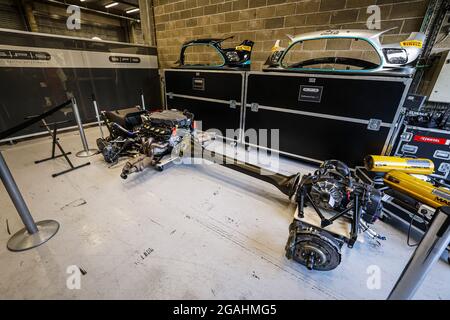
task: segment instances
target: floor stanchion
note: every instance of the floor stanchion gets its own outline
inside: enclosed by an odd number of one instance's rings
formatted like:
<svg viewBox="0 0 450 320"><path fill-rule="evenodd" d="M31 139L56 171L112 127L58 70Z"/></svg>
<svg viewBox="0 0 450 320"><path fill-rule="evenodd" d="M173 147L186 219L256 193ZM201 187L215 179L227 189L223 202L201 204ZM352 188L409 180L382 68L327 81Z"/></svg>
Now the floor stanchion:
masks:
<svg viewBox="0 0 450 320"><path fill-rule="evenodd" d="M59 231L59 222L52 220L45 220L35 223L23 198L5 161L1 152L0 153L0 177L25 227L13 235L9 240L6 247L11 251L22 251L34 248L44 243L54 236Z"/></svg>
<svg viewBox="0 0 450 320"><path fill-rule="evenodd" d="M85 134L81 120L78 107L75 98L72 98L72 105L74 112L75 119L78 127L83 147L83 150L79 151L76 155L78 157L88 157L94 155L98 153L98 150L94 149L89 149L88 143Z"/></svg>
<svg viewBox="0 0 450 320"><path fill-rule="evenodd" d="M93 93L92 97L94 108L96 115L96 117L100 131L102 139L104 139L104 135L102 127L102 122L101 120L99 111L96 99L94 94Z"/></svg>
<svg viewBox="0 0 450 320"><path fill-rule="evenodd" d="M446 206L438 209L428 230L425 234L420 242L387 299L392 300L404 300L411 299L424 280L431 268L443 253L448 245L450 240L450 207Z"/></svg>
<svg viewBox="0 0 450 320"><path fill-rule="evenodd" d="M142 108L144 110L146 110L145 102L144 95L142 92L141 96Z"/></svg>

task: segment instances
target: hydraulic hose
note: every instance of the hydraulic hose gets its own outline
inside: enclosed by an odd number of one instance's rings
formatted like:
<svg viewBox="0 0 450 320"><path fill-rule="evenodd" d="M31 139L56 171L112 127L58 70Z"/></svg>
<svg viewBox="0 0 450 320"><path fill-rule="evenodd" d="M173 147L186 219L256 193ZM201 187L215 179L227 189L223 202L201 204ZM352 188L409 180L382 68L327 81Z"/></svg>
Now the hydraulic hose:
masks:
<svg viewBox="0 0 450 320"><path fill-rule="evenodd" d="M137 132L130 131L126 129L118 124L114 122L110 125L112 125L112 127L121 131L127 135L128 137L133 138L137 136Z"/></svg>

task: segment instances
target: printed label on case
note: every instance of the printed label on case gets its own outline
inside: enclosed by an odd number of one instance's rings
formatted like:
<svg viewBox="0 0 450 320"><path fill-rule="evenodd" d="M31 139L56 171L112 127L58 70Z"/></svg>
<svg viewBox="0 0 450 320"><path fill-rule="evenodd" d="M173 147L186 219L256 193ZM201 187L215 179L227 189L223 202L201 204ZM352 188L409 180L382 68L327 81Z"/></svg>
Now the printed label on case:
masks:
<svg viewBox="0 0 450 320"><path fill-rule="evenodd" d="M416 135L414 137L414 141L419 142L434 144L443 145L450 145L450 140L443 138L432 137L428 136Z"/></svg>
<svg viewBox="0 0 450 320"><path fill-rule="evenodd" d="M417 152L418 148L419 147L415 146L404 144L406 145L403 145L401 149L403 153L404 152L406 153L415 154Z"/></svg>
<svg viewBox="0 0 450 320"><path fill-rule="evenodd" d="M442 150L436 150L434 153L433 157L439 159L447 160L450 159L450 152Z"/></svg>
<svg viewBox="0 0 450 320"><path fill-rule="evenodd" d="M321 101L322 94L323 90L323 86L315 86L301 85L298 99L299 101L312 102L320 103Z"/></svg>

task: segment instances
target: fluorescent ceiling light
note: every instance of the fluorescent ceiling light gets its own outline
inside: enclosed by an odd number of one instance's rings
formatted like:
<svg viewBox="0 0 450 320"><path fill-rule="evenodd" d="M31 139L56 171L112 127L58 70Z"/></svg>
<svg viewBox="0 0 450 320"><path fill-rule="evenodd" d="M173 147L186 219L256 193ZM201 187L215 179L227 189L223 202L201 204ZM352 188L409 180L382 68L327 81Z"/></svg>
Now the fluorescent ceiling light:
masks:
<svg viewBox="0 0 450 320"><path fill-rule="evenodd" d="M105 4L105 8L110 8L115 6L119 4L118 2L113 2L111 3L110 3L106 5Z"/></svg>
<svg viewBox="0 0 450 320"><path fill-rule="evenodd" d="M139 11L139 8L136 8L128 10L127 9L126 13L131 13Z"/></svg>

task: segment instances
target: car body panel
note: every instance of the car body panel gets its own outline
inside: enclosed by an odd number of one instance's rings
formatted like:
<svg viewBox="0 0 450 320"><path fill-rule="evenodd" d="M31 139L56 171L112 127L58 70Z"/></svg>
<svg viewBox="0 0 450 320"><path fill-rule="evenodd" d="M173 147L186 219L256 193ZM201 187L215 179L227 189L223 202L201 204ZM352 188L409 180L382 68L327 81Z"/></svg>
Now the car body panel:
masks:
<svg viewBox="0 0 450 320"><path fill-rule="evenodd" d="M200 68L207 69L218 69L241 70L246 70L250 69L251 61L251 54L254 42L249 40L245 40L235 47L222 48L222 42L233 37L220 39L216 38L197 39L185 42L182 46L179 59L176 63L178 68L192 69L192 68L196 69ZM185 57L186 49L193 46L207 46L215 49L222 60L221 64L214 65L204 64L185 64Z"/></svg>
<svg viewBox="0 0 450 320"><path fill-rule="evenodd" d="M369 74L377 73L407 76L411 76L414 72L414 63L420 56L425 38L423 33L416 32L412 33L409 37L400 43L382 44L380 38L384 34L392 30L390 29L382 31L376 30L348 30L329 30L306 33L298 36L287 35L290 40L289 46L286 48L279 47L279 41L276 42L271 54L265 64L269 66L264 71L310 72ZM377 53L380 59L380 63L378 67L370 69L352 70L330 69L306 68L291 68L283 66L282 62L286 55L293 46L301 42L312 40L318 40L321 39L357 39L365 41L372 46L373 50ZM391 54L399 53L403 59L400 63L396 63L393 59L389 60L387 51Z"/></svg>

